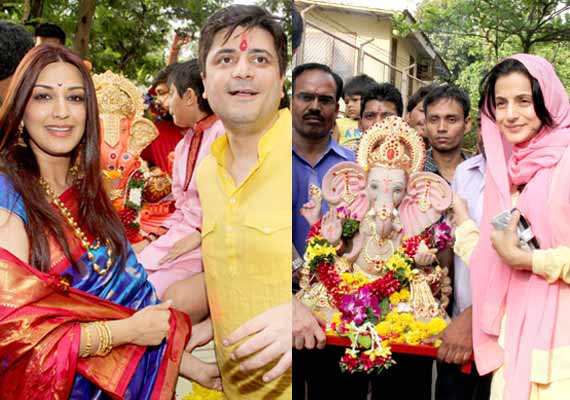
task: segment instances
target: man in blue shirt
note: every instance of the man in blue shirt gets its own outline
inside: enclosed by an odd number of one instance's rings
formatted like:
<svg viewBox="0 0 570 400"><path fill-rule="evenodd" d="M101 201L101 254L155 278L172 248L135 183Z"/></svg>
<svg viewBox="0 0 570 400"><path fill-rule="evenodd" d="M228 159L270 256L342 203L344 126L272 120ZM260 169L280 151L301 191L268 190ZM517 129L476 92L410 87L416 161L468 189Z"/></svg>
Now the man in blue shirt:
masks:
<svg viewBox="0 0 570 400"><path fill-rule="evenodd" d="M312 183L321 188L322 180L327 171L334 165L343 161L355 161L354 153L338 144L331 135L339 108L338 99L342 91L342 79L325 65L313 63L298 66L293 73L294 88L293 101L293 157L292 161L293 175L292 189L293 193L293 242L296 250L302 256L305 250L305 242L310 226L300 212L303 205L309 201L309 188ZM327 205L323 201L323 213L327 211Z"/></svg>
<svg viewBox="0 0 570 400"><path fill-rule="evenodd" d="M331 137L339 107L338 101L341 96L343 83L341 78L328 67L321 64L311 63L297 66L293 72L293 101L292 105L293 131L293 153L292 157L293 177L293 245L298 257L293 263L294 268L302 263L301 258L305 250L305 242L310 226L301 213L304 204L309 201L309 190L312 183L320 188L324 175L334 165L343 161L355 161L355 154L340 145ZM325 337L323 330L324 321L298 300L293 299L293 341L294 347L293 398L305 399L305 382L308 390L308 399L344 398L357 399L365 399L368 387L368 380L366 376L342 374L339 367L339 361L345 349L334 346L324 349ZM327 206L323 201L321 214L327 211Z"/></svg>

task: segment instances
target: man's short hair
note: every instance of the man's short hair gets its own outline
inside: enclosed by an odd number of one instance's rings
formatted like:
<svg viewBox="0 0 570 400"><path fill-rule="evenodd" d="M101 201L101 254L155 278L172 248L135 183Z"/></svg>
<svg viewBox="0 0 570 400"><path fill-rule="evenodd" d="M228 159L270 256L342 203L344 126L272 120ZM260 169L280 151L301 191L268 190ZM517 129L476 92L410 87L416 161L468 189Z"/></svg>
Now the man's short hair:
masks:
<svg viewBox="0 0 570 400"><path fill-rule="evenodd" d="M361 105L360 117L362 118L365 107L367 102L373 100L389 102L393 103L395 105L398 117L401 117L403 112L403 103L401 94L399 90L393 85L389 83L381 83L383 84L378 84L362 96Z"/></svg>
<svg viewBox="0 0 570 400"><path fill-rule="evenodd" d="M428 107L434 103L444 99L448 99L455 100L463 109L463 115L465 120L468 117L471 105L468 93L464 90L452 84L443 84L432 89L425 97L423 101L424 110L427 116Z"/></svg>
<svg viewBox="0 0 570 400"><path fill-rule="evenodd" d="M10 22L0 20L0 80L4 80L13 75L21 60L25 55L34 45L33 36L23 26Z"/></svg>
<svg viewBox="0 0 570 400"><path fill-rule="evenodd" d="M193 90L196 96L200 110L210 115L214 113L213 112L207 100L203 98L204 87L200 73L199 63L197 59L193 59L186 62L176 64L171 70L167 80L167 86L174 85L179 96L183 97L188 88Z"/></svg>
<svg viewBox="0 0 570 400"><path fill-rule="evenodd" d="M406 109L407 113L411 113L418 104L420 104L428 93L438 85L432 83L432 84L420 87L410 98L408 101Z"/></svg>
<svg viewBox="0 0 570 400"><path fill-rule="evenodd" d="M295 6L293 5L291 9L292 25L292 48L294 52L300 45L302 41L304 25L303 19L302 19L301 15Z"/></svg>
<svg viewBox="0 0 570 400"><path fill-rule="evenodd" d="M317 63L307 63L295 67L292 73L292 83L293 91L295 91L295 83L298 76L307 71L314 70L318 70L328 74L332 76L336 84L336 103L340 98L343 91L343 81L341 77L333 71L327 66L323 64Z"/></svg>
<svg viewBox="0 0 570 400"><path fill-rule="evenodd" d="M217 11L207 19L201 30L199 44L199 63L202 73L206 76L206 68L205 70L207 56L211 49L215 35L222 31L227 29L224 39L224 43L229 40L233 33L238 27L242 27L248 30L255 28L259 28L264 30L270 34L273 38L275 49L278 58L280 73L282 77L285 73L287 68L287 50L288 44L287 37L282 27L277 18L271 15L268 11L261 7L254 5L248 5L239 4L228 6Z"/></svg>
<svg viewBox="0 0 570 400"><path fill-rule="evenodd" d="M160 85L161 84L167 84L169 75L173 69L179 63L173 63L160 70L154 78L152 82L152 83L151 87L156 88L156 86Z"/></svg>
<svg viewBox="0 0 570 400"><path fill-rule="evenodd" d="M54 24L50 23L40 23L36 28L34 32L34 37L53 38L60 40L61 45L65 45L66 35L64 31L58 26Z"/></svg>
<svg viewBox="0 0 570 400"><path fill-rule="evenodd" d="M353 77L345 84L343 93L342 97L345 99L349 96L357 95L362 96L366 93L374 88L378 85L376 81L367 75L362 74Z"/></svg>

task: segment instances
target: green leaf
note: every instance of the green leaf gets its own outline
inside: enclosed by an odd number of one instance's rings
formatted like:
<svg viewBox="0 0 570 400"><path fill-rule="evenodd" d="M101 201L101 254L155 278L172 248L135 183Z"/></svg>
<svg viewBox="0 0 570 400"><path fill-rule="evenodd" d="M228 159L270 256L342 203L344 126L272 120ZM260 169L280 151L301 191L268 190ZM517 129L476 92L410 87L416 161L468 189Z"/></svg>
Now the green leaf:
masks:
<svg viewBox="0 0 570 400"><path fill-rule="evenodd" d="M358 337L358 345L366 349L368 349L371 347L372 343L371 337L362 335Z"/></svg>

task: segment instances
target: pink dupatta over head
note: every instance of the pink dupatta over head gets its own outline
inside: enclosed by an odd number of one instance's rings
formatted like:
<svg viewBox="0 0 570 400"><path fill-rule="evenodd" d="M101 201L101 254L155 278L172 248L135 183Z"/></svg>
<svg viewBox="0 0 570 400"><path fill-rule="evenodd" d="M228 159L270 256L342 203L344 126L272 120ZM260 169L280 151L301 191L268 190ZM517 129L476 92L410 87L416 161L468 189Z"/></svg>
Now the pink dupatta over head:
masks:
<svg viewBox="0 0 570 400"><path fill-rule="evenodd" d="M543 365L552 365L549 350L570 345L570 290L568 284L559 280L550 284L542 277L529 271L516 270L505 264L492 247L490 240L491 220L499 212L512 207L510 187L526 184L518 200L517 207L530 223L542 250L570 244L570 113L570 108L566 92L552 65L542 58L526 54L519 54L511 57L521 62L540 85L546 106L554 122L553 127L544 127L529 141L513 146L504 139L495 122L482 113L482 133L485 146L488 166L485 177L484 210L480 231L480 240L471 257L471 273L473 297L473 338L476 364L480 374L486 374L504 365L505 399L529 399L531 382L547 384L557 379L570 379L570 365L564 371L547 368L539 370L535 357L538 350L549 356L540 360ZM506 316L504 349L498 343L502 319Z"/></svg>

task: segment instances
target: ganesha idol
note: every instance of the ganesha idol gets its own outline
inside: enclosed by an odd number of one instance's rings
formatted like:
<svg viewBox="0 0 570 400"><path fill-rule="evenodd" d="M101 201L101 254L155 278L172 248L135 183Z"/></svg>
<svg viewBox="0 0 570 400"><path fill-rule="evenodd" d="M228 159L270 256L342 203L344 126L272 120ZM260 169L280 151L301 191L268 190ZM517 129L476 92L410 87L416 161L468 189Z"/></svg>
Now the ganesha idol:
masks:
<svg viewBox="0 0 570 400"><path fill-rule="evenodd" d="M129 240L134 243L142 239L141 232L153 232L169 214L171 201L167 199L172 191L170 181L165 172L158 170L149 171L140 154L158 135L158 131L153 122L143 117L144 106L142 93L132 82L121 76L108 71L103 74L93 76L97 96L102 132L101 152L103 173L107 191L125 226Z"/></svg>
<svg viewBox="0 0 570 400"><path fill-rule="evenodd" d="M302 213L312 226L311 231L320 230L319 235L335 248L334 269L339 273L350 273L365 277L370 281L381 277L389 271L391 257L403 246L416 246L411 258L413 266L408 282L410 297L402 307L420 321L428 321L436 317L447 318L445 310L450 292L447 270L436 266L437 262L435 243L429 232L451 204L452 192L446 181L436 174L422 171L425 160L425 146L422 138L399 117L390 117L363 133L357 152L357 162L342 162L332 167L323 178L322 190L313 185L310 189L310 202L304 206ZM314 308L324 311L332 309L334 302L331 295L320 281L315 278L306 263L301 273L302 300ZM329 211L319 219L322 197L329 204ZM351 227L357 226L357 232L346 234ZM416 238L416 243L405 242L406 238ZM344 224L348 220L352 220L354 224Z"/></svg>

